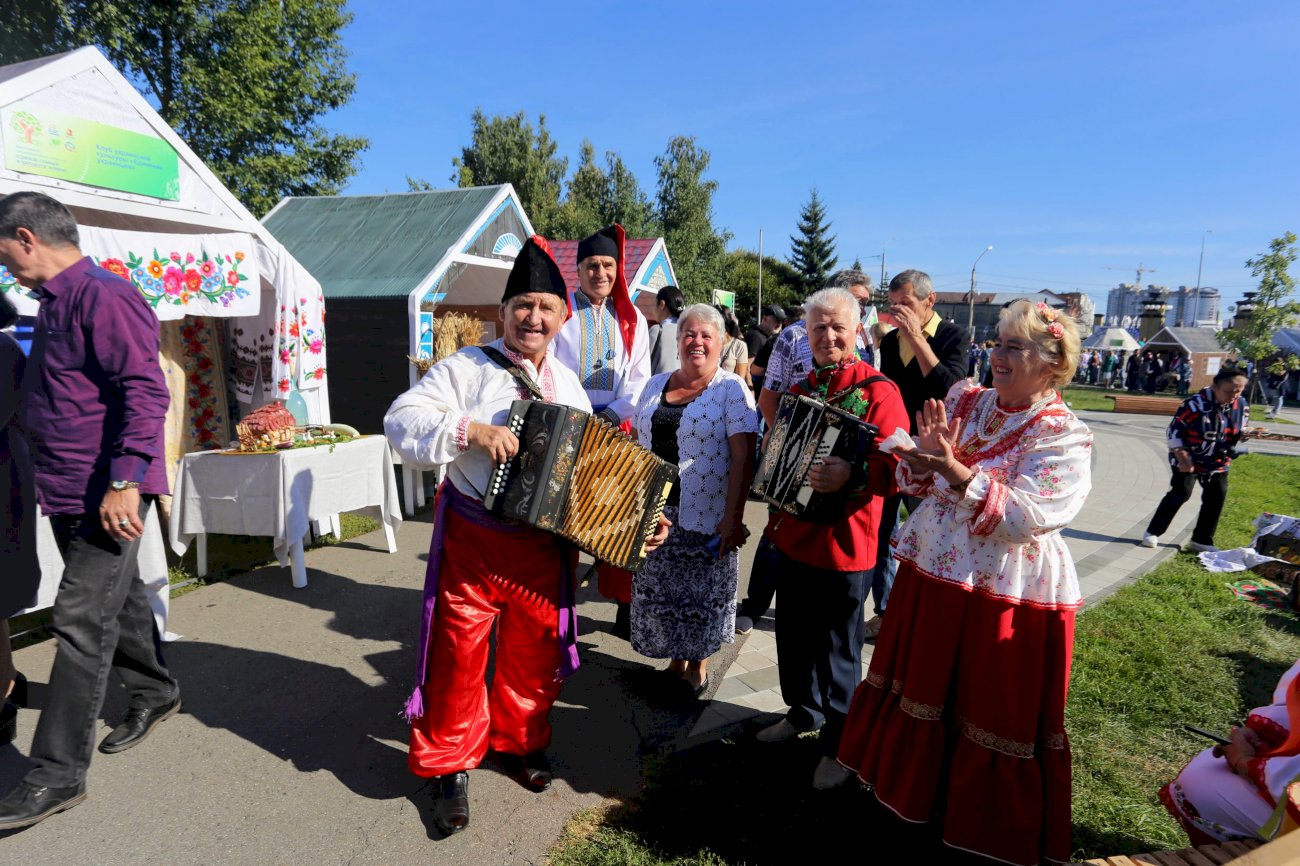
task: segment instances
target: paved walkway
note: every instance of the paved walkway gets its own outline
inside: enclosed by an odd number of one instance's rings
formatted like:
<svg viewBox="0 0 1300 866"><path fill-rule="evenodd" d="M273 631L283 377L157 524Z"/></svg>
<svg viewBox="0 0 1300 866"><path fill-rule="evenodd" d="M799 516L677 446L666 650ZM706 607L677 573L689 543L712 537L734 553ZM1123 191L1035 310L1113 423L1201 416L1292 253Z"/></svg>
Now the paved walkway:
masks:
<svg viewBox="0 0 1300 866"><path fill-rule="evenodd" d="M540 864L575 813L632 799L639 789L645 759L764 721L783 709L776 682L770 619L714 656L711 701L683 706L655 698L653 663L607 634L614 608L586 584L579 593L579 629L584 665L565 687L553 714L556 782L550 791L533 796L488 765L471 772L472 826L445 841L432 826L428 796L405 768L405 726L396 714L409 689L415 626L430 529L427 514L402 526L397 554L385 553L380 533L307 553L310 587L292 590L287 568L263 568L173 599L171 627L185 638L167 647L168 661L181 680L184 709L139 747L115 756L94 755L86 803L20 833L0 837L0 863L91 862L98 864L382 864L417 862L460 864ZM1094 495L1068 533L1092 601L1172 553L1196 509L1189 503L1160 551L1146 551L1133 544L1167 483L1160 431L1165 419L1103 414L1087 416L1097 435ZM20 711L17 746L0 747L0 791L21 777L53 655L52 640L18 651L16 664L31 678L34 709ZM124 710L123 694L113 686L102 718L116 722ZM762 509L755 506L751 528L763 524ZM1256 449L1299 452L1294 446L1262 446Z"/></svg>

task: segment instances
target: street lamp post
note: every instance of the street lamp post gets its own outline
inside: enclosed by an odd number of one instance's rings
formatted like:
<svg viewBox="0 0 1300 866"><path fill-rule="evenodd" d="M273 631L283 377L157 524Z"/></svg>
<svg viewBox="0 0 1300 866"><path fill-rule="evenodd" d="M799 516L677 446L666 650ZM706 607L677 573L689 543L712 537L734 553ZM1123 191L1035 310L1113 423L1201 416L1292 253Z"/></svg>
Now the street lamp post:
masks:
<svg viewBox="0 0 1300 866"><path fill-rule="evenodd" d="M1198 262L1198 273L1193 300L1193 308L1191 325L1196 328L1199 309L1199 296L1201 285L1203 262L1206 236L1213 231L1207 229L1203 234L1200 255Z"/></svg>
<svg viewBox="0 0 1300 866"><path fill-rule="evenodd" d="M993 246L989 244L980 254L972 265L971 274L971 281L968 302L968 334L974 340L974 331L973 326L976 280L976 268L980 259L988 252L992 250Z"/></svg>

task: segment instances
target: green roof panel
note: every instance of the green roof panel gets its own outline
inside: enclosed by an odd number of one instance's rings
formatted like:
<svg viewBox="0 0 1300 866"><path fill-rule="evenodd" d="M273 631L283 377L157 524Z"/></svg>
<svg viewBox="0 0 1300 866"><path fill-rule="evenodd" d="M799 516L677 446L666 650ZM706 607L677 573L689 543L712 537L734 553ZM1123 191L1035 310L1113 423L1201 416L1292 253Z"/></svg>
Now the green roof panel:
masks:
<svg viewBox="0 0 1300 866"><path fill-rule="evenodd" d="M263 222L275 237L321 283L326 298L405 297L413 291L487 207L503 186L492 186L368 196L298 197L288 198Z"/></svg>

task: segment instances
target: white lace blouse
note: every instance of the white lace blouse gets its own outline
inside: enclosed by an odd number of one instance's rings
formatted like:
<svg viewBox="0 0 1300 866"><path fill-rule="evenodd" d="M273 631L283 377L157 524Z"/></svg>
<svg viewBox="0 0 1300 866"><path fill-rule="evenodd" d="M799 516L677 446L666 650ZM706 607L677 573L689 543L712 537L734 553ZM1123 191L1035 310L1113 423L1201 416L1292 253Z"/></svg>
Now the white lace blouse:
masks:
<svg viewBox="0 0 1300 866"><path fill-rule="evenodd" d="M996 390L979 388L963 378L950 391L945 402L949 418L964 417L957 450L958 459L976 472L962 495L955 494L941 475L915 477L901 460L896 473L902 492L926 497L892 540L896 557L911 562L927 576L1012 602L1046 609L1073 610L1083 604L1074 563L1060 530L1078 515L1090 490L1091 432L1056 395L1030 407L1008 412L996 405Z"/></svg>
<svg viewBox="0 0 1300 866"><path fill-rule="evenodd" d="M685 529L710 534L715 532L724 512L731 468L728 438L743 433L758 433L758 422L752 392L739 377L719 368L705 390L685 408L678 431L680 487L680 510L677 523ZM652 440L652 418L671 373L661 373L651 378L642 391L635 415L637 440L648 448Z"/></svg>

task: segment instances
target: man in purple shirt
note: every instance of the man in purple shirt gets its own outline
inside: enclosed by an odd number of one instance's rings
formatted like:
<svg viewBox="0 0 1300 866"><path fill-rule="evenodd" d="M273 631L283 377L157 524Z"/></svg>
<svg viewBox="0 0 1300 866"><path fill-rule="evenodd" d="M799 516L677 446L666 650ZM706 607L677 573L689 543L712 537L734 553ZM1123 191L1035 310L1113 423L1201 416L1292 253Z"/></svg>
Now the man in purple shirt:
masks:
<svg viewBox="0 0 1300 866"><path fill-rule="evenodd" d="M181 707L178 686L163 664L155 622L135 563L146 510L156 495L168 492L162 456L164 417L170 401L158 360L160 326L148 305L129 282L99 267L80 253L77 223L64 205L40 193L20 192L0 198L0 263L41 298L19 415L30 444L39 506L50 519L65 565L53 612L57 651L30 756L35 767L0 800L0 830L22 829L84 800L85 778L111 668L130 693L128 716L99 745L100 751L113 754L134 746Z"/></svg>

